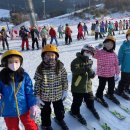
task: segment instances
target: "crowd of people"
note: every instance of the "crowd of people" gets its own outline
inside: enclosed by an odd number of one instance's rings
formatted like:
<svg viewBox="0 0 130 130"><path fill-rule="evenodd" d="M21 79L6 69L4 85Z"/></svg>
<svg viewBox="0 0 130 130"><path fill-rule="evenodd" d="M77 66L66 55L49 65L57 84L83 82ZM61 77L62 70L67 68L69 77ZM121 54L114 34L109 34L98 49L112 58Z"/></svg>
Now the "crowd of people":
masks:
<svg viewBox="0 0 130 130"><path fill-rule="evenodd" d="M36 44L37 51L39 49L40 45L40 43L42 47L48 43L53 44L57 44L55 45L59 46L59 39L64 39L64 44L67 45L71 44L73 37L72 33L73 33L72 29L73 29L67 22L64 26L60 25L57 27L56 28L53 26L43 26L40 30L36 27L38 26L33 26L28 29L24 26L21 26L19 32L19 37L20 37L22 41L21 46L21 50L24 51L25 49L24 45L26 42L26 50L34 50L35 48L35 42ZM95 36L95 40L98 40L99 38L103 38L107 36L113 36L115 35L115 31L119 31L119 34L123 34L125 33L124 30L130 29L130 20L127 20L123 19L125 20L114 21L116 22L105 20L107 21L101 21L97 20L91 24L91 28L89 30L87 24L84 22L79 22L77 26L77 40L81 40L81 39L85 40L89 34L90 37L91 36ZM5 43L7 47L8 50L9 48L8 37L5 27L2 27L2 29L0 32L0 39L2 42L2 46L4 51L5 49ZM29 44L29 38L33 39L32 40L31 47ZM12 37L11 31L10 33L10 37ZM55 43L52 42L55 41ZM55 29L57 28L57 30Z"/></svg>

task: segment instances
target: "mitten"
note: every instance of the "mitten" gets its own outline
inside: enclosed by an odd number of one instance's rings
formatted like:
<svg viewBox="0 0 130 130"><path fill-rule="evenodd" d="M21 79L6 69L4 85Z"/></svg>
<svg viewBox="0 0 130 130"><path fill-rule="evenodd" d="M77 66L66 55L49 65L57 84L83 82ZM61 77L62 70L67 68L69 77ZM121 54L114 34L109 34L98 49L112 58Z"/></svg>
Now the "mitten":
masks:
<svg viewBox="0 0 130 130"><path fill-rule="evenodd" d="M31 107L30 110L31 115L35 118L40 114L38 113L42 113L41 112L40 108L36 105L35 105Z"/></svg>

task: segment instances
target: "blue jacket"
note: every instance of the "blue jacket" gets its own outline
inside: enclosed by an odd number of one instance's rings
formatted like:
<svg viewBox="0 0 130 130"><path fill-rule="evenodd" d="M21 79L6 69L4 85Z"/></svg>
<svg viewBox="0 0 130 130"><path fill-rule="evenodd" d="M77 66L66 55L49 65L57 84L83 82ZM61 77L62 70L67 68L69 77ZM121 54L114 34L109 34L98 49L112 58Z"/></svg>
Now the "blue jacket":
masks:
<svg viewBox="0 0 130 130"><path fill-rule="evenodd" d="M6 117L14 117L18 116L17 107L15 106L18 106L19 114L20 115L21 115L27 112L30 108L31 107L36 104L36 99L34 95L33 94L33 87L32 82L29 76L25 71L24 74L24 78L22 82L20 83L22 84L18 83L18 77L15 77L15 93L14 90L14 86L12 82L10 85L5 85L1 80L0 83L0 93L2 93L2 99L0 101L1 102L0 105L1 116ZM14 95L14 94L16 93L16 99ZM16 100L17 98L17 102Z"/></svg>
<svg viewBox="0 0 130 130"><path fill-rule="evenodd" d="M124 72L130 73L130 41L124 41L119 50L118 55L119 65L121 65L121 71Z"/></svg>

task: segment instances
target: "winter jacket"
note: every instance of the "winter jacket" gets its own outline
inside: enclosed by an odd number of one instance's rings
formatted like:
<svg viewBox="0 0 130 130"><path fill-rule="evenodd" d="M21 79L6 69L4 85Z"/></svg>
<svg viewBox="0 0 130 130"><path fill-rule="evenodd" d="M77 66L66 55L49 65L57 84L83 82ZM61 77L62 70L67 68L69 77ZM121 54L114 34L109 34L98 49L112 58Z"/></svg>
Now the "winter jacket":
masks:
<svg viewBox="0 0 130 130"><path fill-rule="evenodd" d="M39 33L37 29L33 29L31 30L31 34L32 40L33 40L37 38L39 38Z"/></svg>
<svg viewBox="0 0 130 130"><path fill-rule="evenodd" d="M56 37L56 32L52 27L49 32L49 35L52 37Z"/></svg>
<svg viewBox="0 0 130 130"><path fill-rule="evenodd" d="M92 92L92 85L91 78L93 78L88 76L93 74L92 68L91 70L92 64L92 60L91 60L87 57L83 56L82 54L78 52L76 55L77 56L71 63L72 78L71 91L75 93L85 93Z"/></svg>
<svg viewBox="0 0 130 130"><path fill-rule="evenodd" d="M97 75L103 77L112 77L116 75L114 74L119 74L119 70L118 61L117 54L116 56L115 52L108 52L102 49L103 50L96 50L95 55L94 53L94 58L98 59L97 60Z"/></svg>
<svg viewBox="0 0 130 130"><path fill-rule="evenodd" d="M61 99L62 97L62 93L63 91L68 89L68 86L67 73L64 67L63 63L62 63L59 61L58 60L56 67L57 68L46 68L43 63L43 62L38 66L34 77L35 83L34 87L34 91L35 95L39 96L42 101L51 102L57 101Z"/></svg>
<svg viewBox="0 0 130 130"><path fill-rule="evenodd" d="M126 72L130 73L130 41L124 41L120 48L118 53L119 65L121 65L121 70L122 72Z"/></svg>
<svg viewBox="0 0 130 130"><path fill-rule="evenodd" d="M15 83L13 83L13 82L9 85L5 85L1 80L0 83L0 93L2 93L2 99L0 100L1 102L0 111L1 109L1 115L4 117L16 117L18 116L17 107L15 106L18 106L18 110L20 115L21 115L27 112L30 108L31 107L36 104L36 99L34 95L33 94L33 89L32 89L33 87L32 82L29 76L25 71L24 73L24 77L23 81L19 83L18 81L18 77L15 77ZM15 93L16 95L16 100L15 97ZM15 84L15 87L14 85Z"/></svg>
<svg viewBox="0 0 130 130"><path fill-rule="evenodd" d="M72 31L69 26L66 26L65 30L65 34L69 36L71 36Z"/></svg>
<svg viewBox="0 0 130 130"><path fill-rule="evenodd" d="M27 40L28 38L28 34L27 30L20 30L19 32L19 36L20 36L22 40Z"/></svg>
<svg viewBox="0 0 130 130"><path fill-rule="evenodd" d="M48 34L48 32L45 28L41 30L40 34L42 39L47 38Z"/></svg>

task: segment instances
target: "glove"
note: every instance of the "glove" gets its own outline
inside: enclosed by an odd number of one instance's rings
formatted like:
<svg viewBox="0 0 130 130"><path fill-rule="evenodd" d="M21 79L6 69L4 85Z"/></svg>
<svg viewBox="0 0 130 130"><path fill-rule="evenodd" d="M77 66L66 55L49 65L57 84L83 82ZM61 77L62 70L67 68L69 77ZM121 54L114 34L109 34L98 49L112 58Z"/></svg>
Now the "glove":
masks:
<svg viewBox="0 0 130 130"><path fill-rule="evenodd" d="M118 74L114 76L114 80L117 81L119 80L119 74Z"/></svg>
<svg viewBox="0 0 130 130"><path fill-rule="evenodd" d="M37 100L36 103L40 108L44 106L44 102L40 99L41 98L37 96L36 99Z"/></svg>
<svg viewBox="0 0 130 130"><path fill-rule="evenodd" d="M63 90L62 95L62 99L63 101L67 98L68 94L69 93L65 90Z"/></svg>
<svg viewBox="0 0 130 130"><path fill-rule="evenodd" d="M40 108L36 105L35 105L30 108L30 112L34 119L35 118L39 116L41 112Z"/></svg>
<svg viewBox="0 0 130 130"><path fill-rule="evenodd" d="M88 78L94 78L95 76L95 71L91 70L88 74Z"/></svg>

